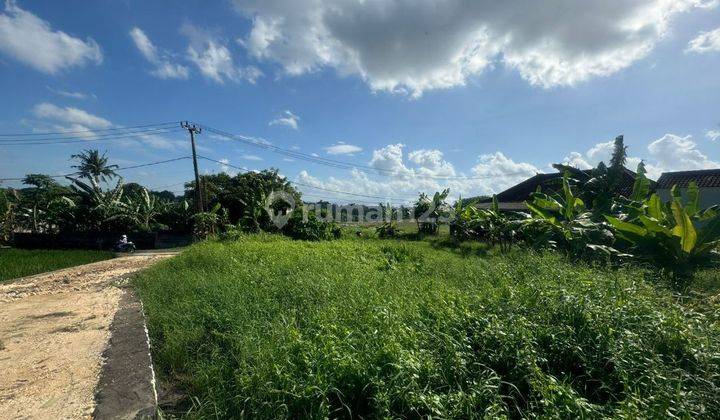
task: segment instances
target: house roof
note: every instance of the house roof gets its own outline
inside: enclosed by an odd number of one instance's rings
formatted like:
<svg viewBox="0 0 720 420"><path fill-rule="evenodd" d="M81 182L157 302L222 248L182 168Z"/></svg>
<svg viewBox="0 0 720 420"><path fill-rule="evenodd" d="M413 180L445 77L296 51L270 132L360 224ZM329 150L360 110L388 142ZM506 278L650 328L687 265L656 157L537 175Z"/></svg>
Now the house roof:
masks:
<svg viewBox="0 0 720 420"><path fill-rule="evenodd" d="M543 192L552 194L561 191L561 185L562 173L558 172L554 173L544 173L538 174L508 189L496 195L498 202L522 202L529 199L531 194L536 191L539 185ZM636 173L624 167L623 177L616 192L617 195L629 196L632 192ZM592 175L592 169L586 170L576 170L587 175ZM652 180L651 187L654 183Z"/></svg>
<svg viewBox="0 0 720 420"><path fill-rule="evenodd" d="M697 186L703 188L720 187L720 168L718 169L699 170L689 171L667 172L661 174L661 175L657 182L660 189L670 189L673 185L677 185L677 187L687 187L692 180L697 184Z"/></svg>
<svg viewBox="0 0 720 420"><path fill-rule="evenodd" d="M511 211L522 210L527 210L528 208L525 202L498 202L498 209L501 210ZM492 208L492 204L493 203L489 202L476 203L476 207L483 209L488 209Z"/></svg>

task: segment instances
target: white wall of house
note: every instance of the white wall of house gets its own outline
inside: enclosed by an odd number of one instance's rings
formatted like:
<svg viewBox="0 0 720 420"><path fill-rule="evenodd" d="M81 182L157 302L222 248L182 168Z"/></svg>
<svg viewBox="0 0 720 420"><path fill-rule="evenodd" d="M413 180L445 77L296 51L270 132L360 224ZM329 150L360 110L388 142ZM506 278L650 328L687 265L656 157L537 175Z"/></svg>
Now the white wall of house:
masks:
<svg viewBox="0 0 720 420"><path fill-rule="evenodd" d="M709 207L713 205L720 204L720 188L716 187L712 188L700 188L700 208L703 209ZM657 192L663 201L669 201L671 197L670 189L657 189ZM687 188L680 188L681 193L684 199L686 196Z"/></svg>

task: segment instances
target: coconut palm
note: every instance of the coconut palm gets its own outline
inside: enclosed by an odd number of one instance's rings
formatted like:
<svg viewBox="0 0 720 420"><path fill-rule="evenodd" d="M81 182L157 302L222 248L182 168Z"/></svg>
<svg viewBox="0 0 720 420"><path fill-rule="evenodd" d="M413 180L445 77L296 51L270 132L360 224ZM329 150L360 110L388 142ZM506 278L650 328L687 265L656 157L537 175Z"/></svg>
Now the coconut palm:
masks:
<svg viewBox="0 0 720 420"><path fill-rule="evenodd" d="M119 176L115 171L118 167L118 165L108 165L108 159L105 152L101 155L97 149L87 149L78 154L71 155L72 158L79 161L79 165L73 165L72 167L77 169L81 177L94 180L96 184L107 181L111 179Z"/></svg>

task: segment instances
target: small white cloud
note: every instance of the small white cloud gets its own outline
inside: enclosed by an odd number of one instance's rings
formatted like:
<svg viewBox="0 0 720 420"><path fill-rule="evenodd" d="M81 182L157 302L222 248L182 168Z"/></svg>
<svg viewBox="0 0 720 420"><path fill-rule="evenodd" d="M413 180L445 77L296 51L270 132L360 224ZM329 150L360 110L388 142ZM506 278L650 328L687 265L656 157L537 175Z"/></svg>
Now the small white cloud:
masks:
<svg viewBox="0 0 720 420"><path fill-rule="evenodd" d="M68 91L57 89L47 86L48 90L56 94L67 98L84 100L90 98L96 98L96 95L92 93L88 94L81 92L72 91Z"/></svg>
<svg viewBox="0 0 720 420"><path fill-rule="evenodd" d="M0 14L0 51L44 73L53 74L63 69L76 66L81 66L91 63L98 64L102 63L102 54L98 45L92 38L88 38L84 41L60 31L53 30L48 22L21 8L12 0L8 0L5 4L4 13Z"/></svg>
<svg viewBox="0 0 720 420"><path fill-rule="evenodd" d="M335 144L324 148L326 153L332 155L352 155L360 152L364 149L358 146L349 144L343 142L339 142Z"/></svg>
<svg viewBox="0 0 720 420"><path fill-rule="evenodd" d="M48 119L63 123L78 124L92 129L103 128L107 128L111 126L111 122L106 119L93 115L83 110L72 107L59 107L50 103L45 102L37 105L33 108L34 115L39 118Z"/></svg>
<svg viewBox="0 0 720 420"><path fill-rule="evenodd" d="M297 131L298 127L298 124L300 117L296 115L289 110L285 110L282 115L272 120L268 124L269 126L278 125L283 125L291 128Z"/></svg>
<svg viewBox="0 0 720 420"><path fill-rule="evenodd" d="M182 65L171 62L169 53L165 52L159 52L158 50L143 31L139 27L135 27L130 30L130 35L138 49L147 61L156 66L151 74L157 77L164 79L172 78L177 79L187 79L189 75L189 71L187 67Z"/></svg>
<svg viewBox="0 0 720 420"><path fill-rule="evenodd" d="M191 42L187 50L190 61L194 63L202 75L218 83L223 83L227 80L235 82L239 82L243 80L253 84L264 74L255 66L237 66L230 50L224 42L212 36L207 32L190 25L183 25L182 32L189 37Z"/></svg>
<svg viewBox="0 0 720 420"><path fill-rule="evenodd" d="M255 161L261 161L264 159L256 155L246 154L244 154L239 157L244 160Z"/></svg>
<svg viewBox="0 0 720 420"><path fill-rule="evenodd" d="M562 164L570 166L580 169L589 169L593 167L589 162L587 162L581 153L576 152L572 152L562 160Z"/></svg>
<svg viewBox="0 0 720 420"><path fill-rule="evenodd" d="M698 53L704 53L720 51L720 27L711 31L706 32L702 32L695 38L690 41L686 50L687 51Z"/></svg>
<svg viewBox="0 0 720 420"><path fill-rule="evenodd" d="M716 140L720 139L720 130L707 130L705 134L706 137L712 141L716 141Z"/></svg>

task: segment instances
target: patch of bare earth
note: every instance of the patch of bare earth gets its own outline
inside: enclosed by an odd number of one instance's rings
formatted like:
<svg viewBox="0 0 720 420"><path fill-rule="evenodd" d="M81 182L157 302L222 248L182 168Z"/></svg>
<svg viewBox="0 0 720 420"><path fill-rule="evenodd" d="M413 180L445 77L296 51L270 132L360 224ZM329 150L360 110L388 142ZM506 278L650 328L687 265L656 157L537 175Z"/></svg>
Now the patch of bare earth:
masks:
<svg viewBox="0 0 720 420"><path fill-rule="evenodd" d="M94 391L99 379L102 365L102 354L106 347L110 336L109 327L117 310L122 291L119 287L128 276L174 254L166 252L133 255L38 275L0 285L0 419L39 418L90 418L95 407Z"/></svg>

